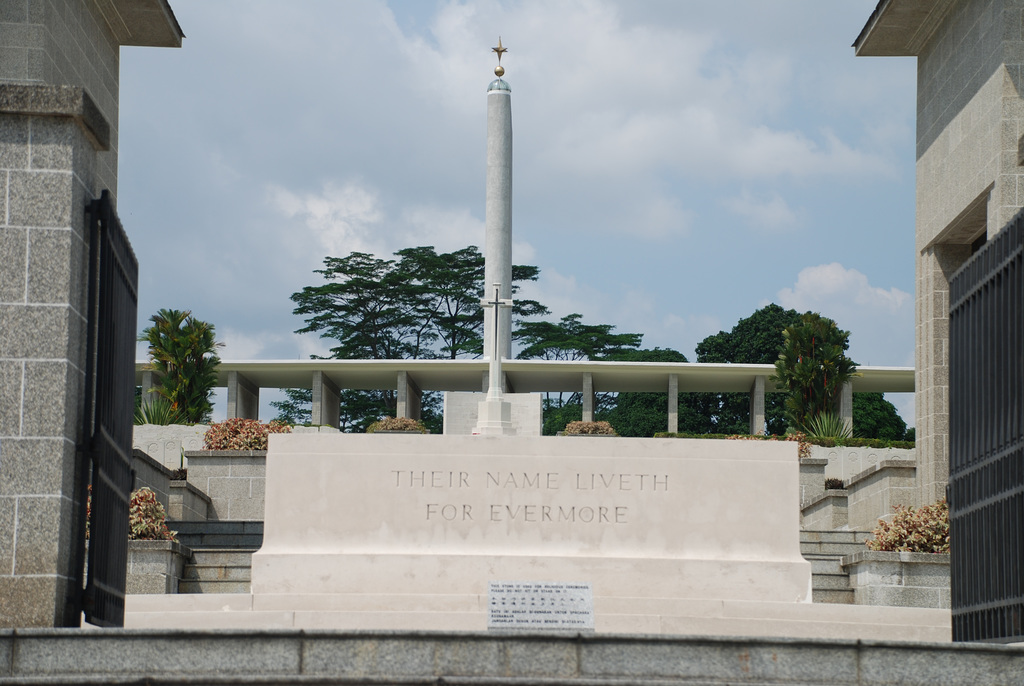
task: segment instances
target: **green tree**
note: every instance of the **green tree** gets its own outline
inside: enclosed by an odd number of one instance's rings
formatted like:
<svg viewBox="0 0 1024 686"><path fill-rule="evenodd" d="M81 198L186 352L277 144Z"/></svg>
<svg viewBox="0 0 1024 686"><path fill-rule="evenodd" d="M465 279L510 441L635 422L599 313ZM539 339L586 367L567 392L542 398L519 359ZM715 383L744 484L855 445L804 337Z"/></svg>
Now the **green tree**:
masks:
<svg viewBox="0 0 1024 686"><path fill-rule="evenodd" d="M756 311L749 317L742 319L728 332L722 331L704 339L696 347L697 363L774 364L784 341L783 330L799 321L800 313L772 303ZM692 393L685 396L680 405L680 430L695 433L745 434L749 432L749 393ZM783 434L787 427L784 404L785 395L780 393L765 393L765 413L768 434Z"/></svg>
<svg viewBox="0 0 1024 686"><path fill-rule="evenodd" d="M455 359L465 355L480 356L482 352L483 310L479 302L484 295L484 258L475 245L451 253L437 254L432 246L402 249L395 254L401 258L395 269L412 283L423 287L415 310L421 321L430 322L440 346L438 352L440 357ZM515 298L513 314L516 319L547 314L549 310L534 300ZM537 281L539 268L527 265L514 265L512 291L514 297L523 281Z"/></svg>
<svg viewBox="0 0 1024 686"><path fill-rule="evenodd" d="M579 401L559 404L555 399L545 398L543 402L543 426L542 431L543 435L552 436L563 430L569 422L582 420L582 405Z"/></svg>
<svg viewBox="0 0 1024 686"><path fill-rule="evenodd" d="M615 327L607 324L591 325L581 323L582 315L575 313L562 318L558 323L543 321L522 322L517 330L513 332L513 339L520 341L523 346L517 357L521 359L538 359L569 361L596 360L638 348L644 335L631 333L616 334L612 332ZM559 393L555 396L547 394L544 401L545 417L556 409L568 405L582 405L582 393L576 392L571 394ZM602 396L597 399L595 410L599 413L608 396Z"/></svg>
<svg viewBox="0 0 1024 686"><path fill-rule="evenodd" d="M856 364L844 354L849 346L849 332L840 330L834 321L815 313L808 312L802 315L799 323L786 328L784 332L785 341L775 365L777 370L772 380L787 390L785 405L787 417L793 427L805 427L809 420L823 413L836 413L844 384L856 376Z"/></svg>
<svg viewBox="0 0 1024 686"><path fill-rule="evenodd" d="M271 401L270 405L278 411L273 421L294 425L307 424L311 422L312 412L312 390L300 388L283 389L286 396L285 400Z"/></svg>
<svg viewBox="0 0 1024 686"><path fill-rule="evenodd" d="M402 249L394 254L400 259L387 261L365 253L355 252L343 258L325 257L325 269L314 270L327 282L318 286L308 286L290 297L297 304L293 313L305 317L306 325L296 333L314 332L340 343L331 349L332 357L342 359L395 359L479 356L482 352L483 312L479 302L483 294L483 259L475 245L451 253L437 254L432 246ZM514 304L513 314L518 318L547 314L547 309L535 300L521 299ZM517 291L521 282L538 279L539 270L536 266L513 265L513 294Z"/></svg>
<svg viewBox="0 0 1024 686"><path fill-rule="evenodd" d="M883 393L853 393L853 424L856 436L866 438L875 438L885 440L905 440L907 433L906 423L900 416L892 403L884 399Z"/></svg>
<svg viewBox="0 0 1024 686"><path fill-rule="evenodd" d="M209 420L212 411L211 394L217 383L216 367L221 361L214 351L221 345L215 341L214 325L194 318L190 311L181 311L170 309L162 309L150 318L152 325L144 329L138 340L149 344L149 368L157 372L161 384L152 390L168 400L176 412L188 423L201 423Z"/></svg>
<svg viewBox="0 0 1024 686"><path fill-rule="evenodd" d="M513 336L522 343L523 347L517 359L538 359L573 361L602 359L639 347L644 334L626 333L616 334L611 331L616 327L607 324L591 325L581 323L582 315L576 313L565 316L557 323L543 321L523 322Z"/></svg>
<svg viewBox="0 0 1024 686"><path fill-rule="evenodd" d="M323 269L315 270L326 282L317 286L308 286L291 295L295 314L305 317L306 325L296 333L314 333L336 342L329 357L339 359L455 359L462 356L479 356L482 352L483 311L479 302L483 294L484 260L475 246L439 255L431 245L399 250L393 259L381 259L366 253L354 252L343 258L325 257ZM383 416L395 414L395 390L375 391L346 391L342 393L341 423L343 430L358 431ZM517 299L512 312L518 318L547 314L547 309L534 300ZM433 432L441 420L440 402L424 398L424 421ZM533 266L513 265L513 294L521 282L538 279L539 269ZM289 412L297 408L277 408Z"/></svg>
<svg viewBox="0 0 1024 686"><path fill-rule="evenodd" d="M429 329L429 321L419 316L426 287L413 281L409 274L399 270L396 260L383 260L366 253L354 252L344 258L328 257L324 259L324 269L316 270L328 282L319 286L308 286L290 297L297 305L293 314L306 316L306 325L295 333L316 332L339 343L331 349L332 357L342 359L395 359L418 358L429 352L429 345L437 336Z"/></svg>

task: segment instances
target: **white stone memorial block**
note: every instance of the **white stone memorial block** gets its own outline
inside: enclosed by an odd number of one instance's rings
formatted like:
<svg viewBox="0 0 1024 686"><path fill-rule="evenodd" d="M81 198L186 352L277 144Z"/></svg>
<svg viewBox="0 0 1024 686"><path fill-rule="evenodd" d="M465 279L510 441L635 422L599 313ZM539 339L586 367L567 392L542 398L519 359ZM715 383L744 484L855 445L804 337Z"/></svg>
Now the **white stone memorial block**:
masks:
<svg viewBox="0 0 1024 686"><path fill-rule="evenodd" d="M480 621L464 628L485 628L489 582L504 579L532 582L591 584L599 630L603 602L661 604L666 599L728 599L809 603L810 567L799 551L799 481L796 443L569 437L479 437L420 435L297 435L273 434L267 461L265 538L263 548L253 556L252 587L255 598L277 594L330 596L330 607L400 613L411 608L468 613Z"/></svg>

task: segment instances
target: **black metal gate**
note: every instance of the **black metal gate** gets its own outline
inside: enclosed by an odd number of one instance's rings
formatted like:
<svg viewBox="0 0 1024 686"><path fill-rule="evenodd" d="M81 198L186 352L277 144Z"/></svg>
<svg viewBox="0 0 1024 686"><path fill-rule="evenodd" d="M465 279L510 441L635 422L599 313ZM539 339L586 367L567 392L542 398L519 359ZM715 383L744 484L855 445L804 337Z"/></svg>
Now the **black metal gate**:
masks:
<svg viewBox="0 0 1024 686"><path fill-rule="evenodd" d="M951 575L953 640L960 641L1014 642L1024 640L1024 213L1020 213L953 276L950 286L949 356L949 419Z"/></svg>
<svg viewBox="0 0 1024 686"><path fill-rule="evenodd" d="M137 319L138 263L111 203L109 191L104 190L100 198L91 202L87 208L90 234L87 360L85 397L84 446L91 489L91 515L88 562L80 604L88 622L102 626L123 626L129 525L129 500L134 478L131 466L134 401L134 366Z"/></svg>

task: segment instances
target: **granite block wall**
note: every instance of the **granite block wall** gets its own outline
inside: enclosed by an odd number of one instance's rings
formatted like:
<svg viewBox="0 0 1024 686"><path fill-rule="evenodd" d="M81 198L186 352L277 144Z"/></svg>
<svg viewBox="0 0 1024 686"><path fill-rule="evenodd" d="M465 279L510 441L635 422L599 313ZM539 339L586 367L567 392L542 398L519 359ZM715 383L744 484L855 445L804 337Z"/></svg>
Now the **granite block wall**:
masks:
<svg viewBox="0 0 1024 686"><path fill-rule="evenodd" d="M101 186L116 196L117 184L117 141L119 62L119 46L100 13L96 3L77 0L4 0L0 5L0 82L24 84L57 84L83 87L96 104L101 114L112 125L109 149L97 155L96 167Z"/></svg>
<svg viewBox="0 0 1024 686"><path fill-rule="evenodd" d="M246 521L263 520L264 512L266 461L266 451L200 451L185 453L189 461L188 481L209 497L210 503L208 513L208 520L241 520Z"/></svg>
<svg viewBox="0 0 1024 686"><path fill-rule="evenodd" d="M916 503L918 495L915 460L886 460L851 478L847 483L848 501L848 523L850 528L856 530L874 530L880 518L891 519L896 505L910 506Z"/></svg>
<svg viewBox="0 0 1024 686"><path fill-rule="evenodd" d="M52 106L59 116L31 116L9 113L11 90L0 92L0 195L6 200L0 213L0 244L5 274L0 284L0 545L0 626L51 626L78 622L66 611L64 599L73 576L73 513L76 507L76 446L80 438L83 403L87 235L85 223L85 205L96 193L96 150L87 129L67 106L75 101L75 89L41 89L33 93Z"/></svg>
<svg viewBox="0 0 1024 686"><path fill-rule="evenodd" d="M954 3L933 35L925 42L918 56L917 132L916 305L916 415L919 503L930 503L943 496L948 474L948 279L970 255L973 240L997 233L1024 203L1024 168L1019 163L1020 142L1024 134L1024 99L1020 98L1024 77L1024 0L961 0Z"/></svg>

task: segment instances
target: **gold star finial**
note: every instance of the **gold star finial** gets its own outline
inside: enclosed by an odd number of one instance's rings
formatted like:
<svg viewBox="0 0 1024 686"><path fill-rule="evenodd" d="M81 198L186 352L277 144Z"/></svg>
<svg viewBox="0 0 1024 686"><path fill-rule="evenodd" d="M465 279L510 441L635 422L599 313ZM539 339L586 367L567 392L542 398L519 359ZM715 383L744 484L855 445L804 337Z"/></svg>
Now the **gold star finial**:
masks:
<svg viewBox="0 0 1024 686"><path fill-rule="evenodd" d="M509 51L502 46L501 37L499 36L498 46L491 49L496 53L498 57L498 65L495 69L495 74L500 78L504 73L504 69L501 65L501 58L504 53Z"/></svg>

